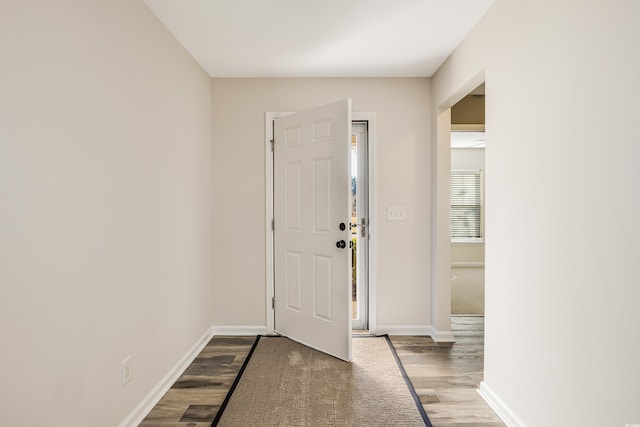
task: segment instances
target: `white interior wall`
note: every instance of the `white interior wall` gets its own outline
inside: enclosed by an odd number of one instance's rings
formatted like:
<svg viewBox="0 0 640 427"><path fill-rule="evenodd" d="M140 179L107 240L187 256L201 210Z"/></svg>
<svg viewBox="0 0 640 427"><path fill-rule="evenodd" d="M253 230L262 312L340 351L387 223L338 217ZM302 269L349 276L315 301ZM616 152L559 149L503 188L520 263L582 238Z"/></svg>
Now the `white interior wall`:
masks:
<svg viewBox="0 0 640 427"><path fill-rule="evenodd" d="M377 246L377 324L379 328L405 326L420 327L424 330L430 323L430 214L430 176L429 118L430 80L425 78L411 79L213 79L214 178L217 207L214 212L214 234L217 244L214 250L214 278L216 298L214 302L215 324L221 326L264 327L266 323L265 278L265 112L298 111L349 97L353 99L353 111L377 113L375 194L378 236L374 236ZM407 206L407 220L398 222L386 221L386 206Z"/></svg>
<svg viewBox="0 0 640 427"><path fill-rule="evenodd" d="M485 148L451 148L451 170L485 170L484 152Z"/></svg>
<svg viewBox="0 0 640 427"><path fill-rule="evenodd" d="M640 421L637 386L640 382L637 306L640 296L637 277L635 243L640 237L640 229L629 226L629 218L640 212L640 201L635 197L640 176L640 143L627 126L637 120L637 100L640 95L640 51L629 47L640 38L640 3L635 1L545 1L532 2L498 0L433 78L434 109L449 106L469 90L468 82L483 74L486 78L486 183L487 193L485 382L482 391L503 409L513 425L544 426L619 426Z"/></svg>
<svg viewBox="0 0 640 427"><path fill-rule="evenodd" d="M210 79L140 1L121 0L77 2L61 1L8 1L3 1L0 16L0 236L0 379L0 426L116 426L212 326L211 253L211 104ZM121 360L132 354L133 380L124 388L121 383Z"/></svg>

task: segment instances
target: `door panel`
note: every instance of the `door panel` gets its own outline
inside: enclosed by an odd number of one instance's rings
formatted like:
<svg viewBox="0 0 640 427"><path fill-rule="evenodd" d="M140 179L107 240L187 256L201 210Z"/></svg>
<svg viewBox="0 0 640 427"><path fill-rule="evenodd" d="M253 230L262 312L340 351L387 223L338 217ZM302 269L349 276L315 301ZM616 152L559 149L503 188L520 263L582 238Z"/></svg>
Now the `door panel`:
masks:
<svg viewBox="0 0 640 427"><path fill-rule="evenodd" d="M286 259L286 299L287 309L297 311L301 311L301 286L302 254L298 252L286 251L285 255Z"/></svg>
<svg viewBox="0 0 640 427"><path fill-rule="evenodd" d="M331 200L332 196L331 191L331 159L318 159L313 161L313 203L314 207L313 214L313 230L315 234L331 234L331 209L332 205Z"/></svg>
<svg viewBox="0 0 640 427"><path fill-rule="evenodd" d="M287 162L285 166L285 174L286 190L284 203L286 208L285 215L285 220L286 230L289 232L303 232L301 227L302 221L301 217L302 211L302 191L301 187L302 171L302 161L295 161L293 162Z"/></svg>
<svg viewBox="0 0 640 427"><path fill-rule="evenodd" d="M275 265L275 331L295 340L344 360L351 360L351 260L349 247L351 194L350 189L349 155L351 131L351 101L347 100L281 118L275 120L274 169L274 214L275 220L274 243ZM344 248L336 244L344 240Z"/></svg>

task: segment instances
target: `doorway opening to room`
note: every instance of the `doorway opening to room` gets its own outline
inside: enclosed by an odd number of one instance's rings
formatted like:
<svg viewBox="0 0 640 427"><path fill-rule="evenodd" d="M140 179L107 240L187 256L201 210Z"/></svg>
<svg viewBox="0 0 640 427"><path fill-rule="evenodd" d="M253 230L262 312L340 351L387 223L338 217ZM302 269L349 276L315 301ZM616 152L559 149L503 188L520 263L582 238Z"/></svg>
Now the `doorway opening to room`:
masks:
<svg viewBox="0 0 640 427"><path fill-rule="evenodd" d="M450 300L450 326L452 335L458 344L471 344L475 350L473 370L484 377L484 360L483 356L485 329L485 199L485 146L491 143L485 140L485 84L482 83L449 108L450 118L447 131L450 145L449 184L438 189L443 193L447 191L449 198L449 252L448 260L449 283L442 283L442 289L448 289ZM444 141L443 137L440 141L444 150ZM446 203L446 199L442 197L442 203ZM441 280L447 280L442 275ZM442 173L448 172L443 168Z"/></svg>
<svg viewBox="0 0 640 427"><path fill-rule="evenodd" d="M484 186L485 164L485 86L482 84L451 107L451 170L450 193L451 267L451 316L484 316L484 276L484 225L485 209Z"/></svg>

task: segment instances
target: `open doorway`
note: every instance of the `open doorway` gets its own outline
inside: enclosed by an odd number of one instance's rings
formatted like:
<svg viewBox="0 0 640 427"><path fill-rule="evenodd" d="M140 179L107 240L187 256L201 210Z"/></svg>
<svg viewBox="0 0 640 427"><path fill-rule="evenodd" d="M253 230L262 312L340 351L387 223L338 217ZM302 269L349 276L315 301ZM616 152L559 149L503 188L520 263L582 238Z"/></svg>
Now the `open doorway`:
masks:
<svg viewBox="0 0 640 427"><path fill-rule="evenodd" d="M484 316L484 240L485 236L484 225L485 199L484 179L485 173L485 87L483 83L451 108L451 212L451 316Z"/></svg>
<svg viewBox="0 0 640 427"><path fill-rule="evenodd" d="M352 330L368 330L368 315L369 235L369 196L368 151L368 121L354 121L352 123L351 158L351 180L352 202L351 233L352 261Z"/></svg>

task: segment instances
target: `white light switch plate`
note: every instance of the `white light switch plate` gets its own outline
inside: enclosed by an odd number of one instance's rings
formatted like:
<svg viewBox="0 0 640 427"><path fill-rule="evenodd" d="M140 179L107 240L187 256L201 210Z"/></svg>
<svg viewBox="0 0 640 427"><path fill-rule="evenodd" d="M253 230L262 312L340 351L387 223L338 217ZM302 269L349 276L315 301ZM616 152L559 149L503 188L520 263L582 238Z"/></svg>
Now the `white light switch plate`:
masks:
<svg viewBox="0 0 640 427"><path fill-rule="evenodd" d="M390 221L402 221L406 220L406 207L402 206L389 206L387 212L387 219Z"/></svg>

